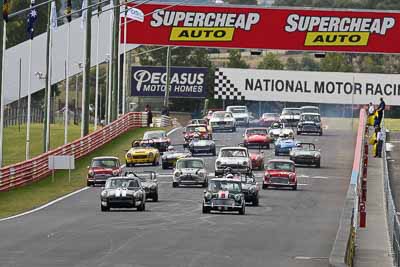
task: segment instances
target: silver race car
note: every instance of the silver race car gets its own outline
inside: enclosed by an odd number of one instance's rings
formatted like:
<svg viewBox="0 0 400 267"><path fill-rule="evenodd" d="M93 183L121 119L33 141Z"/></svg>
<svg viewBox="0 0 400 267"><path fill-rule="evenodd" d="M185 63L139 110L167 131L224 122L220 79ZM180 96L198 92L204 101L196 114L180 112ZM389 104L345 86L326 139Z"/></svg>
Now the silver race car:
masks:
<svg viewBox="0 0 400 267"><path fill-rule="evenodd" d="M321 160L321 152L314 147L316 146L312 143L298 143L290 152L290 160L292 160L296 164L309 165L313 165L318 168L320 168Z"/></svg>
<svg viewBox="0 0 400 267"><path fill-rule="evenodd" d="M214 157L216 154L216 146L214 141L210 139L211 140L207 140L201 139L199 135L195 135L188 145L189 151L190 151L192 155L197 154L212 154Z"/></svg>
<svg viewBox="0 0 400 267"><path fill-rule="evenodd" d="M222 176L226 168L232 168L233 172L237 172L249 174L252 172L252 164L249 153L247 148L243 147L224 147L220 149L219 154L215 162L215 177Z"/></svg>
<svg viewBox="0 0 400 267"><path fill-rule="evenodd" d="M139 178L131 177L114 177L108 179L103 189L100 194L101 207L101 211L108 211L112 208L135 208L139 211L145 211L146 193L142 186Z"/></svg>
<svg viewBox="0 0 400 267"><path fill-rule="evenodd" d="M207 188L208 182L208 173L205 168L205 164L203 159L197 158L185 158L183 159L179 159L176 164L176 168L174 169L172 186L177 187L180 185L200 185Z"/></svg>
<svg viewBox="0 0 400 267"><path fill-rule="evenodd" d="M130 170L134 168L125 168L124 174L125 176L138 178L141 182L142 186L146 193L146 199L152 199L153 203L158 201L158 183L156 175L157 174L153 171L136 172L135 170Z"/></svg>

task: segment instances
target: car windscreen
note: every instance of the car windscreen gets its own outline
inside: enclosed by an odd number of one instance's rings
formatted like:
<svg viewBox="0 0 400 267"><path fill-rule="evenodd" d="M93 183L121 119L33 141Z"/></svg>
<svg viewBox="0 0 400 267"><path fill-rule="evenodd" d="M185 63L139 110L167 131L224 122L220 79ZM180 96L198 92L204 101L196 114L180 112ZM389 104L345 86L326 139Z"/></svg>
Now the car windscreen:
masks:
<svg viewBox="0 0 400 267"><path fill-rule="evenodd" d="M268 165L267 169L270 170L280 170L285 171L294 172L294 164L293 164L289 162L269 162Z"/></svg>
<svg viewBox="0 0 400 267"><path fill-rule="evenodd" d="M306 108L301 108L302 113L319 113L319 108L308 107Z"/></svg>
<svg viewBox="0 0 400 267"><path fill-rule="evenodd" d="M316 148L312 145L306 144L299 144L293 149L297 150L308 151L314 151L315 149Z"/></svg>
<svg viewBox="0 0 400 267"><path fill-rule="evenodd" d="M246 132L247 135L267 135L267 129L247 129Z"/></svg>
<svg viewBox="0 0 400 267"><path fill-rule="evenodd" d="M237 107L239 108L230 108L229 111L233 113L246 113L247 111L247 109L245 108L241 108Z"/></svg>
<svg viewBox="0 0 400 267"><path fill-rule="evenodd" d="M96 159L92 161L91 167L104 168L114 168L119 167L119 165L118 160L114 159Z"/></svg>
<svg viewBox="0 0 400 267"><path fill-rule="evenodd" d="M204 167L203 162L200 160L181 160L177 162L176 168L180 169L187 168L193 168L197 169L202 168Z"/></svg>
<svg viewBox="0 0 400 267"><path fill-rule="evenodd" d="M262 116L262 118L275 118L279 117L279 114L275 113L264 113Z"/></svg>
<svg viewBox="0 0 400 267"><path fill-rule="evenodd" d="M241 187L239 182L221 181L210 181L208 186L208 190L214 193L216 193L220 191L228 191L231 193L240 193L241 191Z"/></svg>
<svg viewBox="0 0 400 267"><path fill-rule="evenodd" d="M144 134L144 138L142 139L155 139L164 138L165 136L165 132L149 132Z"/></svg>
<svg viewBox="0 0 400 267"><path fill-rule="evenodd" d="M214 112L212 116L214 118L222 119L225 118L231 118L231 114L230 113L222 112Z"/></svg>
<svg viewBox="0 0 400 267"><path fill-rule="evenodd" d="M301 113L301 111L296 109L285 109L282 111L282 115L300 115Z"/></svg>
<svg viewBox="0 0 400 267"><path fill-rule="evenodd" d="M107 189L126 188L138 188L139 186L139 184L137 180L135 179L109 179L111 180L107 180L105 187Z"/></svg>
<svg viewBox="0 0 400 267"><path fill-rule="evenodd" d="M188 126L187 128L186 126L186 131L189 132L197 132L195 131L201 132L205 132L207 131L206 127L202 126Z"/></svg>
<svg viewBox="0 0 400 267"><path fill-rule="evenodd" d="M221 157L247 157L246 151L242 149L225 149L221 151Z"/></svg>
<svg viewBox="0 0 400 267"><path fill-rule="evenodd" d="M320 117L319 115L303 114L301 118L301 120L305 121L309 121L320 122Z"/></svg>

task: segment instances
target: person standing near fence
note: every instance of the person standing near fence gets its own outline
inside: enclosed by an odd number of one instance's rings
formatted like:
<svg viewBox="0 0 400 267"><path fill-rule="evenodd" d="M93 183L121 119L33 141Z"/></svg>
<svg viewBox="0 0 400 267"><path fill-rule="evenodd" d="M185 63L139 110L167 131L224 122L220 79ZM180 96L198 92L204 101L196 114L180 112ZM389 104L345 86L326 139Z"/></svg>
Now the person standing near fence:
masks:
<svg viewBox="0 0 400 267"><path fill-rule="evenodd" d="M381 123L383 117L383 113L385 109L386 105L382 97L380 99L380 103L377 110L378 114L378 119L379 125L380 127Z"/></svg>
<svg viewBox="0 0 400 267"><path fill-rule="evenodd" d="M379 157L380 159L382 154L383 140L383 135L382 131L380 127L376 128L376 141L377 145L376 152L374 156L375 157Z"/></svg>
<svg viewBox="0 0 400 267"><path fill-rule="evenodd" d="M147 112L147 127L150 127L153 121L153 116L150 105L147 104L145 107L145 112Z"/></svg>

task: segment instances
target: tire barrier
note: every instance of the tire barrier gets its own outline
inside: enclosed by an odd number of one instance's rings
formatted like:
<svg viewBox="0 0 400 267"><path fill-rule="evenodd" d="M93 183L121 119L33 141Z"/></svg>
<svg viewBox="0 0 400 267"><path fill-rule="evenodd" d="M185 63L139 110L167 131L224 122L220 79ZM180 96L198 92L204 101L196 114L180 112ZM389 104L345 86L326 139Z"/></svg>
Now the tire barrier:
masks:
<svg viewBox="0 0 400 267"><path fill-rule="evenodd" d="M120 135L134 128L146 127L147 123L147 114L143 112L130 112L120 117L112 123L107 125L84 137L40 155L32 159L4 167L0 169L0 191L5 191L22 186L29 183L39 180L51 174L51 172L48 167L48 157L54 155L74 155L75 159L81 158L114 139Z"/></svg>

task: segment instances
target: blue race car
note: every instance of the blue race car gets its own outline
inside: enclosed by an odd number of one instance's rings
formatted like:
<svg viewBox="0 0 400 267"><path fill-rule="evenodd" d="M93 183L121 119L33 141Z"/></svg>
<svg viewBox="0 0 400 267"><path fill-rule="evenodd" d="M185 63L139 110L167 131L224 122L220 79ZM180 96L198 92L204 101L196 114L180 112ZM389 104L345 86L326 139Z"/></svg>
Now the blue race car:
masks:
<svg viewBox="0 0 400 267"><path fill-rule="evenodd" d="M297 140L290 138L280 138L276 140L275 145L275 156L284 155L289 155L292 148L296 147L299 142Z"/></svg>

